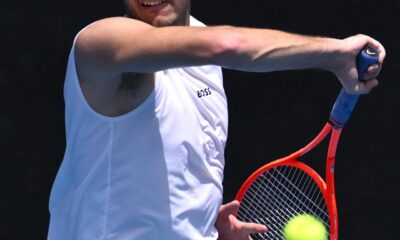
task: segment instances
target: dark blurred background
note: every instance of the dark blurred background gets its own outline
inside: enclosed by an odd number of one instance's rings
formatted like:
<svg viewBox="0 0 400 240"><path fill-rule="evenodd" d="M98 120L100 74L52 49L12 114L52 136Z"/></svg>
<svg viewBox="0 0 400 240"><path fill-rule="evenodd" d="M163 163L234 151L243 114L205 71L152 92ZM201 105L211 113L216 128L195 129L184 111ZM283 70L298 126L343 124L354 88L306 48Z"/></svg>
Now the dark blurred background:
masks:
<svg viewBox="0 0 400 240"><path fill-rule="evenodd" d="M74 37L78 31L88 24L100 18L124 14L121 1L53 1L47 0L35 1L21 0L0 2L0 158L1 163L0 186L0 239L19 239L38 240L46 238L49 217L47 206L51 186L62 158L65 145L64 122L63 83L68 54ZM260 0L247 2L235 0L201 1L193 0L192 12L195 17L209 25L230 25L278 29L305 34L343 38L359 33L365 33L381 41L387 49L387 57L380 79L380 86L370 94L362 97L343 133L337 154L336 183L340 222L340 239L397 239L396 229L400 212L400 160L398 154L400 129L396 123L400 120L399 108L400 104L398 70L400 66L400 0L375 1L357 0L342 0L328 1L306 0L300 1L282 0L278 1ZM327 119L331 107L341 86L331 73L315 70L266 73L249 73L227 70L224 72L226 90L229 101L230 119L229 139L226 151L226 164L224 202L232 200L237 190L250 173L263 164L300 148L316 135ZM325 149L310 152L306 162L319 168Z"/></svg>

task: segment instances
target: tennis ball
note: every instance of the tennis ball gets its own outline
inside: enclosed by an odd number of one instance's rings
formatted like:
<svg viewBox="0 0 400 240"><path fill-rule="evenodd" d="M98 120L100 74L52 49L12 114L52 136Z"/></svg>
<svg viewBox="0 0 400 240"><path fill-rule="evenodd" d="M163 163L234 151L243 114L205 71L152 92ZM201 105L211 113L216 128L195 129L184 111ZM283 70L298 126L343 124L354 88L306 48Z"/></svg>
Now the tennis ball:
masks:
<svg viewBox="0 0 400 240"><path fill-rule="evenodd" d="M313 216L308 214L301 214L290 219L287 223L284 228L284 239L287 240L327 240L328 234L324 225L320 220Z"/></svg>

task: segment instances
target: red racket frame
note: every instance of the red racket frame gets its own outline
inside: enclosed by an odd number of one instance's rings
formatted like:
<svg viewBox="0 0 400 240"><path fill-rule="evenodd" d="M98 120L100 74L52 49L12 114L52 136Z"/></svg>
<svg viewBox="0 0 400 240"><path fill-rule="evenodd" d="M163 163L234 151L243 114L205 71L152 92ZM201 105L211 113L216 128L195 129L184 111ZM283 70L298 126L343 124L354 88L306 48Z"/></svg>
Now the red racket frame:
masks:
<svg viewBox="0 0 400 240"><path fill-rule="evenodd" d="M329 121L320 132L309 144L297 151L287 156L267 164L255 171L244 183L239 190L235 198L237 200L241 202L246 192L252 183L262 174L272 168L279 166L292 166L301 169L315 181L320 188L328 208L330 224L330 240L337 240L338 236L338 216L336 202L334 182L334 177L335 159L337 146L342 129L335 129ZM324 181L320 175L309 166L297 160L298 158L310 151L329 135L331 132L327 155L326 165L325 169L326 175L326 181Z"/></svg>

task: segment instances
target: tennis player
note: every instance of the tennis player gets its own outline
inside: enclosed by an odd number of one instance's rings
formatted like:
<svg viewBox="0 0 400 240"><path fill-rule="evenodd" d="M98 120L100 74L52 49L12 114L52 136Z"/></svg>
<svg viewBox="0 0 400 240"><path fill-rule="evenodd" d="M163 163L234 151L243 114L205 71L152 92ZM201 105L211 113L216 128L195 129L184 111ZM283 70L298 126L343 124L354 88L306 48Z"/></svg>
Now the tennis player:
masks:
<svg viewBox="0 0 400 240"><path fill-rule="evenodd" d="M291 69L316 68L333 72L348 92L360 94L367 93L378 84L377 77L382 65L385 54L383 46L372 38L362 35L353 36L343 40L328 38L302 36L274 30L242 28L227 26L207 27L190 15L190 0L124 0L126 16L103 19L90 24L77 35L72 47L67 68L64 92L66 107L66 151L52 190L50 201L51 218L47 240L138 240L219 239L240 240L249 239L249 233L268 231L264 225L240 223L232 214L238 209L238 201L221 206L223 188L224 150L227 137L228 118L226 97L223 86L221 67L246 71L263 72ZM365 75L367 82L359 82L355 65L355 56L367 44L377 48L381 57L378 64L371 66Z"/></svg>

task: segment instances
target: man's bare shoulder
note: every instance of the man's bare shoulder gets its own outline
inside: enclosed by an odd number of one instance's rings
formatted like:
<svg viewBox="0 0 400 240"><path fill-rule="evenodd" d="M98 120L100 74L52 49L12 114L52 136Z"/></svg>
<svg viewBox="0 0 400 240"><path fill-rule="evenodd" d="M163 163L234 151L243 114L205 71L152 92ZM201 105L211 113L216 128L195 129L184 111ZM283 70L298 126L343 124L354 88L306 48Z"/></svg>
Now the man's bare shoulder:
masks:
<svg viewBox="0 0 400 240"><path fill-rule="evenodd" d="M106 30L110 28L127 27L150 27L150 25L142 21L136 19L125 17L108 17L110 18L106 18L98 20L92 23L87 27L86 27L84 31L88 31L99 30L103 29Z"/></svg>
<svg viewBox="0 0 400 240"><path fill-rule="evenodd" d="M112 17L108 18L102 19L92 23L82 30L77 37L76 42L77 49L95 50L99 48L105 51L104 47L118 41L122 37L126 34L131 34L135 32L135 31L139 32L146 29L151 28L151 26L141 21L124 17Z"/></svg>
<svg viewBox="0 0 400 240"><path fill-rule="evenodd" d="M75 55L79 66L81 66L83 71L97 71L101 70L102 74L108 72L110 73L118 70L113 63L117 62L118 57L123 50L123 46L127 45L127 41L135 42L134 37L142 34L145 29L151 28L151 26L141 21L124 17L112 17L103 19L102 19L92 23L83 29L77 36L75 44Z"/></svg>

